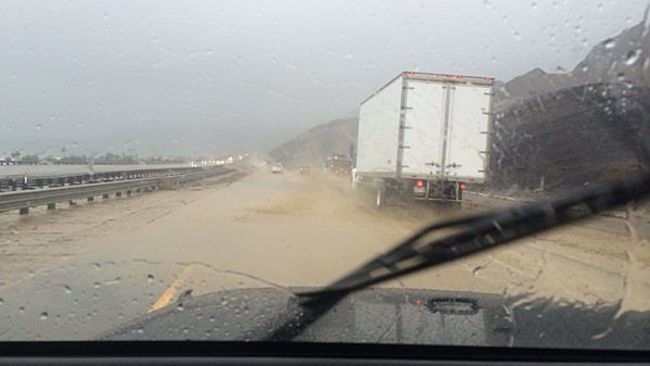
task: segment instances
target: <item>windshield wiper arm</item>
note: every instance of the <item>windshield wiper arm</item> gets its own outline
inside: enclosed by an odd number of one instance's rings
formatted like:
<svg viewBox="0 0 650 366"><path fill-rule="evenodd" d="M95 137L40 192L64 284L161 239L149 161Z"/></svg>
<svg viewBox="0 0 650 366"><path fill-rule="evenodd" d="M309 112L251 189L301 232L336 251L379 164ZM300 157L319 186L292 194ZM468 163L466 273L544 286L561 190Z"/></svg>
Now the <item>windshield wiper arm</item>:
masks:
<svg viewBox="0 0 650 366"><path fill-rule="evenodd" d="M512 242L539 232L583 219L603 211L646 196L650 193L650 174L644 174L621 182L611 183L577 192L562 198L536 203L530 203L455 220L429 225L403 241L387 253L378 256L346 276L318 291L305 292L297 294L302 311L299 319L289 319L264 340L271 341L288 341L298 336L305 329L325 314L349 293L414 272L446 263ZM440 238L427 240L427 236L444 229L456 230Z"/></svg>

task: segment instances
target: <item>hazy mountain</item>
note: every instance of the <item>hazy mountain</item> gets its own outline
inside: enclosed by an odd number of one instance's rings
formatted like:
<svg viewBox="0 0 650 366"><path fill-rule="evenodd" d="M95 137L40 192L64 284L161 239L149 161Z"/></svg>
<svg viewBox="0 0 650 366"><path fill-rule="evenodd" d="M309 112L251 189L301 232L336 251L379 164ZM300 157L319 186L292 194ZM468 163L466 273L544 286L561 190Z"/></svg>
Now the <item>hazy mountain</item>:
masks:
<svg viewBox="0 0 650 366"><path fill-rule="evenodd" d="M596 45L580 63L570 72L548 73L538 67L526 73L516 77L504 84L497 85L496 92L496 109L502 109L528 98L560 90L564 88L591 83L628 83L635 86L646 87L650 86L650 72L648 56L650 49L650 36L645 23L641 22L616 36L605 40Z"/></svg>
<svg viewBox="0 0 650 366"><path fill-rule="evenodd" d="M495 107L498 111L514 104L519 103L526 99L538 95L555 91L578 84L576 78L570 73L548 73L539 68L535 68L527 73L516 77L505 83L499 83L495 85L496 96L495 103Z"/></svg>
<svg viewBox="0 0 650 366"><path fill-rule="evenodd" d="M303 164L312 165L317 165L333 154L348 154L352 145L356 143L358 122L357 118L349 118L335 120L317 126L310 129L304 133L271 151L269 154L272 158L290 165L299 165Z"/></svg>

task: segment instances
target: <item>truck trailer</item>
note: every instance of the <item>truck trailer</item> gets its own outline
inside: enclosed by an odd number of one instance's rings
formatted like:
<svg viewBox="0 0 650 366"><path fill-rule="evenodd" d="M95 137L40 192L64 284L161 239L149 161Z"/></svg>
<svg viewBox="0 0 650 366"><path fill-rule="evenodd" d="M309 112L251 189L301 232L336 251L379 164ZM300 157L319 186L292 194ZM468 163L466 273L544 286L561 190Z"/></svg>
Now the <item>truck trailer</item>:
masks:
<svg viewBox="0 0 650 366"><path fill-rule="evenodd" d="M376 205L380 207L385 204L387 197L394 194L405 195L417 200L461 202L463 190L469 185L485 183L488 179L488 165L492 122L493 78L461 75L437 74L417 72L403 72L360 104L356 161L352 177L353 185L364 183L376 190Z"/></svg>

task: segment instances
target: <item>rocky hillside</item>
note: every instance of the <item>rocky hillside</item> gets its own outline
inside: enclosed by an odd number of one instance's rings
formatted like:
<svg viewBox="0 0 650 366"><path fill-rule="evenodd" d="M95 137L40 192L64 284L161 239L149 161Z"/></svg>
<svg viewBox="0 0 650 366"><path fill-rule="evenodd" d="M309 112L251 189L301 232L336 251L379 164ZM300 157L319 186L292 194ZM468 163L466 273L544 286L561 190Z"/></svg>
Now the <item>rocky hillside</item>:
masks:
<svg viewBox="0 0 650 366"><path fill-rule="evenodd" d="M527 73L516 77L506 83L499 83L495 84L496 97L495 100L495 110L502 110L508 107L522 102L527 99L552 92L580 84L572 74L558 74L548 73L539 68L535 68Z"/></svg>
<svg viewBox="0 0 650 366"><path fill-rule="evenodd" d="M630 84L642 87L650 87L650 70L648 57L650 50L650 35L643 22L624 31L615 37L603 41L594 47L588 54L571 72L563 73L549 73L537 68L527 73L514 78L506 83L496 87L496 109L503 109L529 98L550 93L566 88L585 84L610 83L617 83Z"/></svg>
<svg viewBox="0 0 650 366"><path fill-rule="evenodd" d="M322 163L329 156L333 154L348 154L352 145L356 143L357 131L358 124L356 118L350 118L346 119L340 119L316 126L286 143L269 152L269 156L274 159L289 165L309 165L316 166Z"/></svg>
<svg viewBox="0 0 650 366"><path fill-rule="evenodd" d="M580 82L605 83L622 82L644 87L650 87L650 59L650 37L649 30L644 23L640 23L615 37L604 41L594 47L584 60L577 65L571 74Z"/></svg>
<svg viewBox="0 0 650 366"><path fill-rule="evenodd" d="M553 74L537 69L513 79L497 89L497 107L491 164L492 182L500 188L540 188L543 177L545 189L552 190L604 179L620 177L631 171L648 168L648 157L644 148L649 135L650 117L650 72L648 56L650 49L650 36L644 24L640 23L615 37L601 42L569 73Z"/></svg>
<svg viewBox="0 0 650 366"><path fill-rule="evenodd" d="M648 156L644 148L647 144L650 110L650 88L630 87L624 84L603 84L576 86L527 100L496 115L491 160L491 173L493 186L503 189L522 188L532 190L541 188L542 182L546 191L574 187L606 179L621 178L627 173L648 167Z"/></svg>

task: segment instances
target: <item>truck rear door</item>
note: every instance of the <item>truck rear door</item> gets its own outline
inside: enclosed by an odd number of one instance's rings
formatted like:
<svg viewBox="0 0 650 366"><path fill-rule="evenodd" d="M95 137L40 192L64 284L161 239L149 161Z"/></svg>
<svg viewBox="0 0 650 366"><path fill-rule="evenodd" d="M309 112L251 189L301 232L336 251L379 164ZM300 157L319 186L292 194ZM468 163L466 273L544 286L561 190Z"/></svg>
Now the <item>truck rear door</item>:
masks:
<svg viewBox="0 0 650 366"><path fill-rule="evenodd" d="M407 90L405 104L403 108L404 117L403 136L401 150L401 172L403 177L413 177L432 178L440 173L440 167L442 156L443 143L442 139L444 126L446 89L444 83L420 80L408 80L406 86Z"/></svg>
<svg viewBox="0 0 650 366"><path fill-rule="evenodd" d="M488 142L488 129L491 93L491 87L483 85L470 85L456 84L451 87L450 94L447 148L445 159L445 175L450 179L464 179L468 181L483 181L485 176Z"/></svg>

